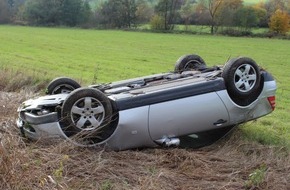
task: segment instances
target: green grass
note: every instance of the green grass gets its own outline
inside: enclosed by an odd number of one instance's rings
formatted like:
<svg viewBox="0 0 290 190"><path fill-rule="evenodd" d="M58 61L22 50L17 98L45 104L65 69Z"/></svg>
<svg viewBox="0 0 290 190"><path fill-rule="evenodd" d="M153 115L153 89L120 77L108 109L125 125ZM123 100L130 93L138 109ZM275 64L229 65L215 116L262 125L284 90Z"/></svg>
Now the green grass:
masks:
<svg viewBox="0 0 290 190"><path fill-rule="evenodd" d="M74 78L86 85L91 83L97 75L97 82L106 82L173 70L174 63L181 55L193 53L198 54L210 65L221 64L225 63L230 57L243 56L247 56L253 58L260 65L271 72L275 76L278 85L277 96L277 108L271 115L262 118L255 122L250 122L242 127L244 132L248 138L267 144L281 145L290 147L290 128L288 124L290 121L290 87L289 83L290 79L290 53L289 55L290 44L288 40L253 38L240 38L204 35L167 34L117 31L99 30L90 30L59 28L40 28L13 26L0 26L0 69L6 69L7 68L22 72L33 77L37 81L45 80L60 76L66 76Z"/></svg>

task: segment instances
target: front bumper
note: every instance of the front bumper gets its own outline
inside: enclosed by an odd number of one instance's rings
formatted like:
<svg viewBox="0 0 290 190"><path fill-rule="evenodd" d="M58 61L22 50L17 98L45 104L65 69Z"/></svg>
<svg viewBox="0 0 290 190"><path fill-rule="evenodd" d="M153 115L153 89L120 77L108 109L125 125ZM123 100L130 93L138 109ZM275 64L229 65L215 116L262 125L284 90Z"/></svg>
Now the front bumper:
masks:
<svg viewBox="0 0 290 190"><path fill-rule="evenodd" d="M42 138L66 138L66 136L63 132L59 123L57 113L55 112L44 115L38 116L32 114L27 112L21 112L19 113L19 117L16 122L16 123L18 127L24 136L30 139L37 140L41 139Z"/></svg>

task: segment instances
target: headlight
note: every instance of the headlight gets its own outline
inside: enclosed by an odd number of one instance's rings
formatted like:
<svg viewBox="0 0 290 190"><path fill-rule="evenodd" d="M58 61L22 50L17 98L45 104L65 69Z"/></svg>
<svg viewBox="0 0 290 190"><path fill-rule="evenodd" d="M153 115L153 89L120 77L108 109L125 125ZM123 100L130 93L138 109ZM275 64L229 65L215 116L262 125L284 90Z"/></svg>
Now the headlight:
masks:
<svg viewBox="0 0 290 190"><path fill-rule="evenodd" d="M18 107L17 112L20 112L24 110L25 108L25 104L23 103Z"/></svg>

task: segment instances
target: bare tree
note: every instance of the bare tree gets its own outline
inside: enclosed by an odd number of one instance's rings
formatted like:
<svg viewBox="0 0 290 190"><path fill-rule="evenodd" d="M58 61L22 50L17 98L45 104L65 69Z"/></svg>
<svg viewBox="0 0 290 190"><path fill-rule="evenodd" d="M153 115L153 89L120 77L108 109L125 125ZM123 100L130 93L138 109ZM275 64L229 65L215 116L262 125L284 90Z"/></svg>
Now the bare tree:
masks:
<svg viewBox="0 0 290 190"><path fill-rule="evenodd" d="M200 0L200 3L203 8L209 12L211 20L210 21L211 30L211 34L214 34L216 30L215 31L216 24L217 26L217 22L216 20L217 14L222 4L223 0Z"/></svg>

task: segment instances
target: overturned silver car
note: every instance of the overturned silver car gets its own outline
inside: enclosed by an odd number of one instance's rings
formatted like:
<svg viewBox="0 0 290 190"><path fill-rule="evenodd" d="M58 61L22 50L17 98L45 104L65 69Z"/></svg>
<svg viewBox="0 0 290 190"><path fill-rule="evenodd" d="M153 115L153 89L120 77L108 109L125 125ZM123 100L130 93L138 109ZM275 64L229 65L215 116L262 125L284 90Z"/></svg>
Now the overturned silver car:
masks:
<svg viewBox="0 0 290 190"><path fill-rule="evenodd" d="M272 112L275 107L276 82L270 73L260 68L251 58L241 57L231 59L223 66L206 67L205 63L199 55L185 55L178 59L174 72L164 73L105 84L95 85L83 88L75 81L69 78L63 77L53 80L47 87L47 95L26 101L18 108L19 117L17 121L17 125L24 136L30 139L36 139L58 137L64 138L80 146L105 146L115 150L121 150L133 148L178 145L183 137L198 138L211 131L221 131L222 136L236 125L264 116Z"/></svg>

